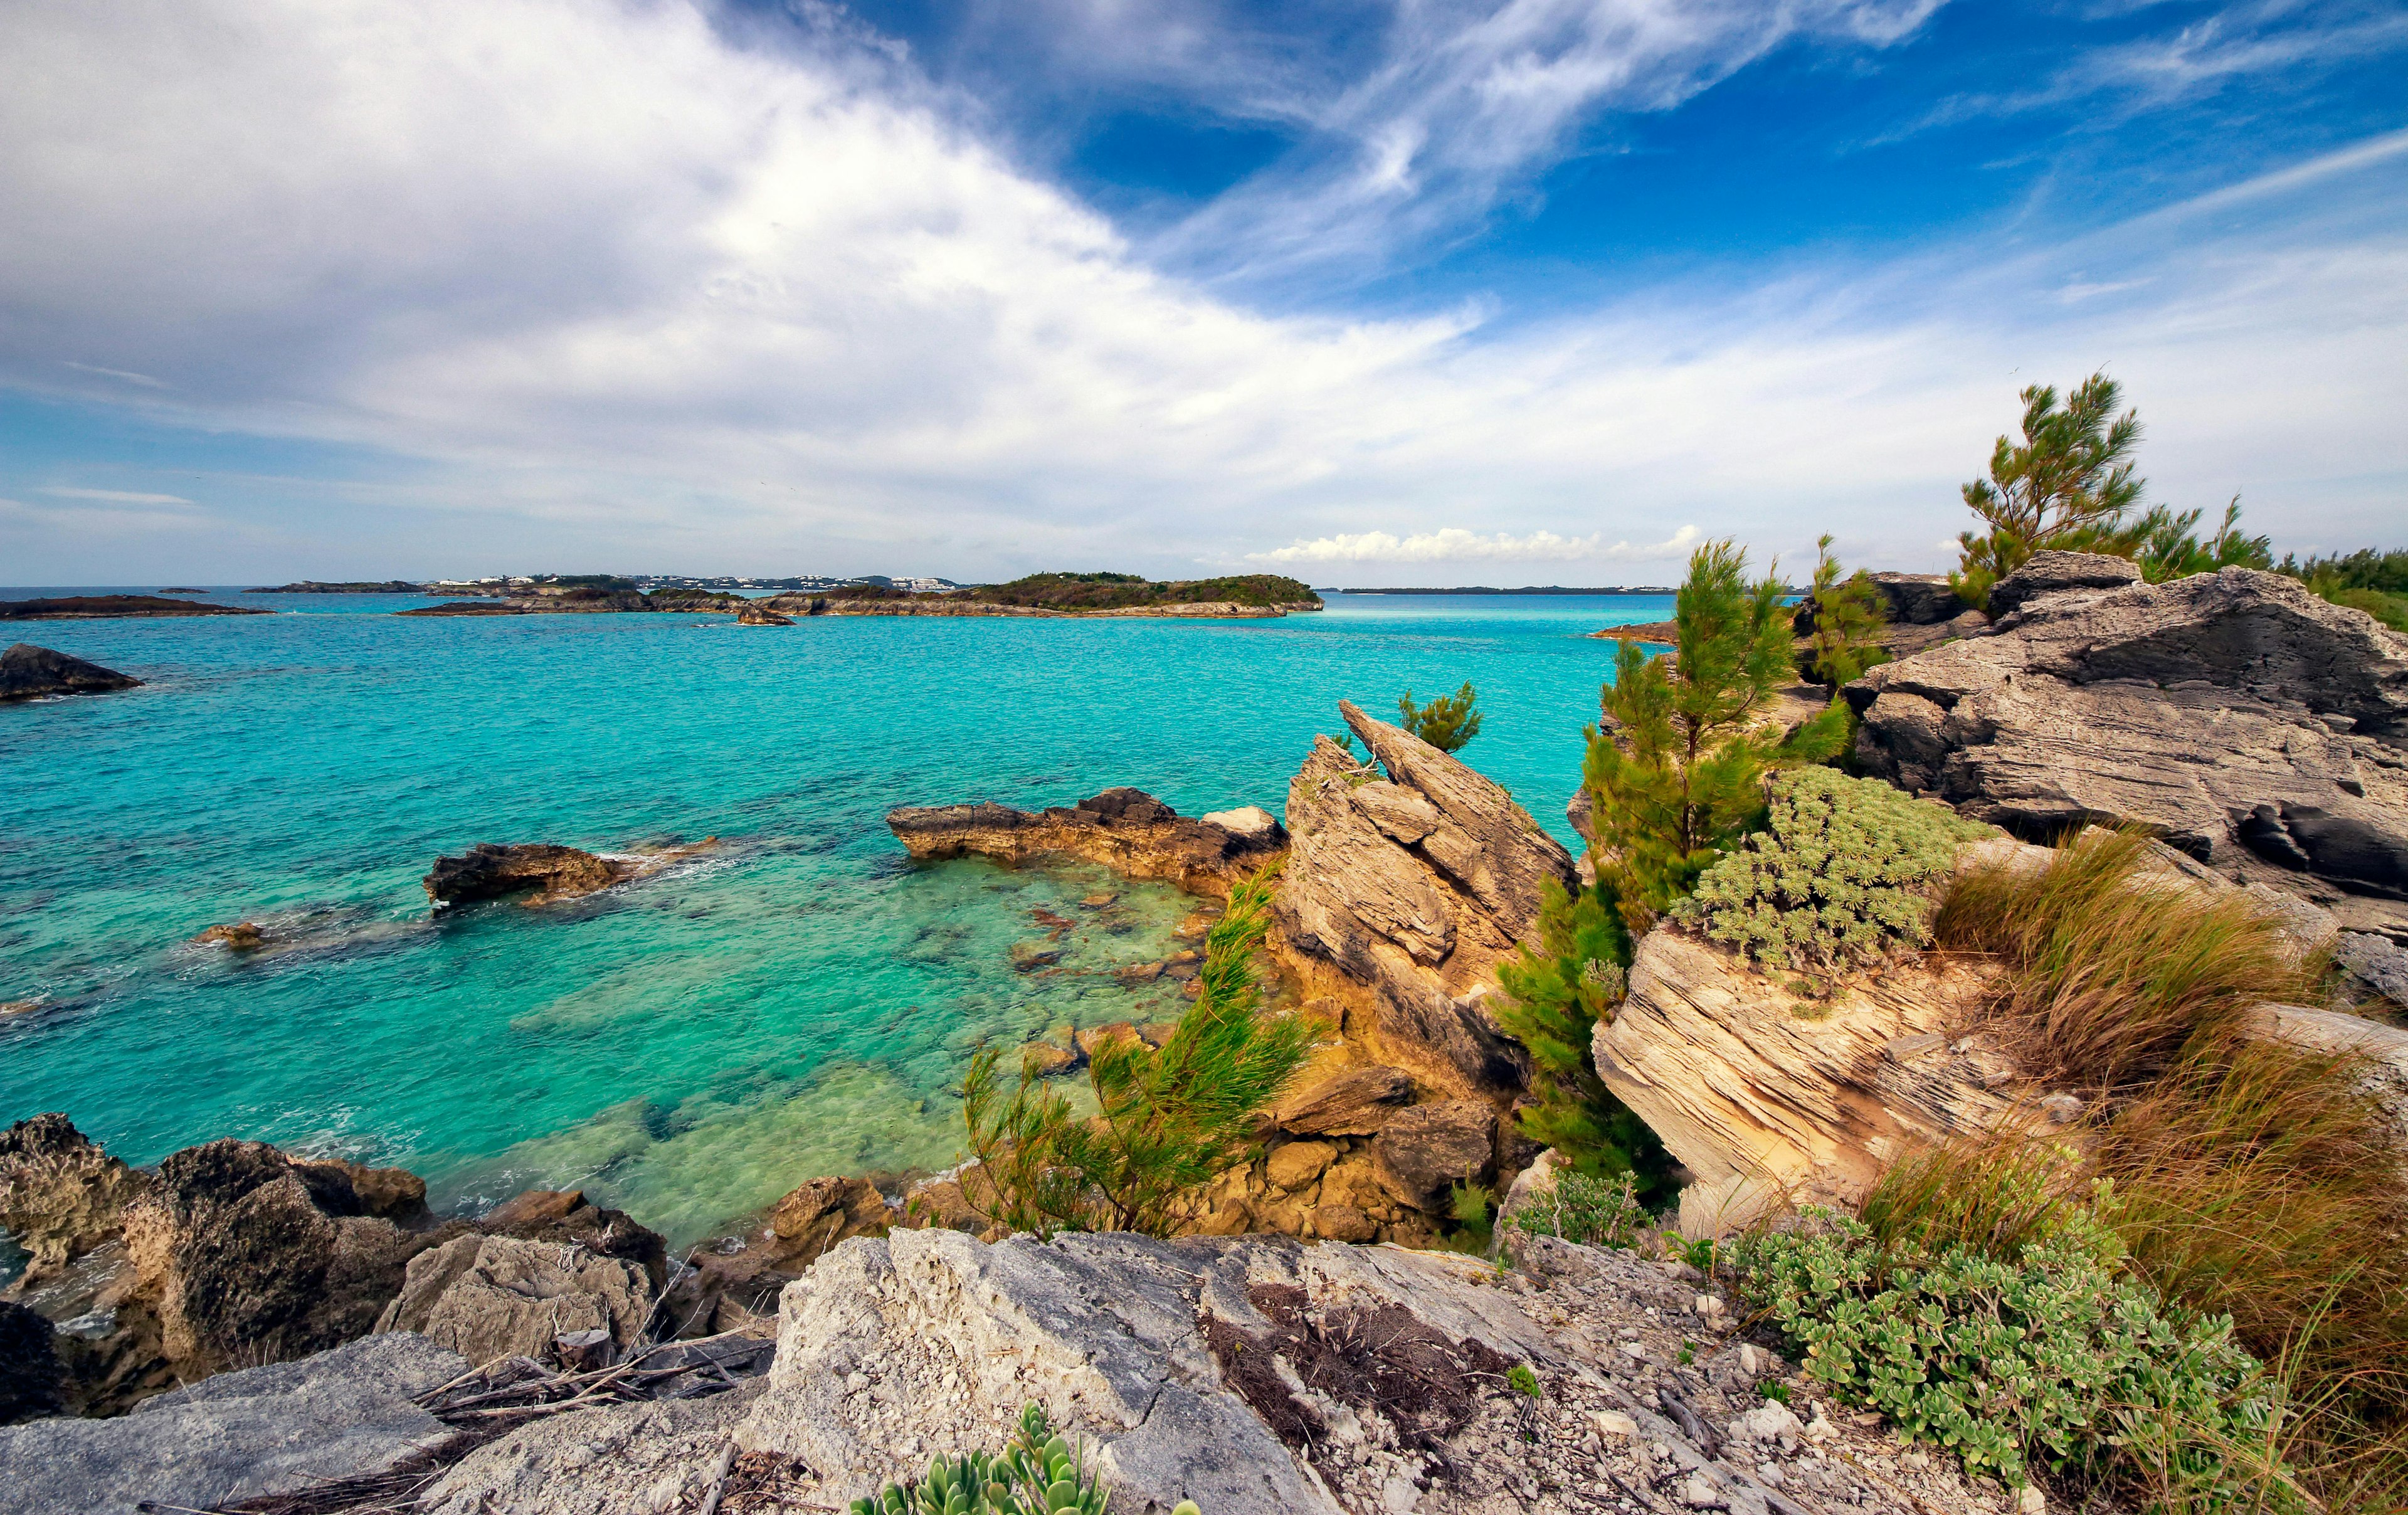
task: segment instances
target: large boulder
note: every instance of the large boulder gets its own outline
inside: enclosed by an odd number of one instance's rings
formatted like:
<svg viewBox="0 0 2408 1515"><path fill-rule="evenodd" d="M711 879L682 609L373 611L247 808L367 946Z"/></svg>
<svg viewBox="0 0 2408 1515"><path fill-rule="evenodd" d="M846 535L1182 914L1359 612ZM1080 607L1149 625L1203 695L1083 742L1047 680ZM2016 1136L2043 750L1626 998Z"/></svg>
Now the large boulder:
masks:
<svg viewBox="0 0 2408 1515"><path fill-rule="evenodd" d="M1481 1002L1495 991L1495 966L1534 925L1547 882L1569 887L1576 881L1571 857L1505 790L1446 753L1341 700L1340 714L1372 756L1367 764L1332 739L1321 737L1290 786L1286 813L1294 838L1276 898L1281 947L1310 989L1356 1011L1374 1055L1449 1092L1506 1105L1526 1080L1526 1057Z"/></svg>
<svg viewBox="0 0 2408 1515"><path fill-rule="evenodd" d="M2085 823L2142 826L2222 874L2273 883L2334 908L2344 927L2407 933L2408 857L2408 641L2361 612L2330 605L2282 575L2230 568L2166 584L2063 590L2024 601L1995 634L1961 640L1874 669L1844 691L1861 717L1856 754L1865 770L2036 840Z"/></svg>
<svg viewBox="0 0 2408 1515"><path fill-rule="evenodd" d="M1399 1204L1440 1215L1449 1211L1454 1185L1482 1183L1494 1175L1498 1116L1488 1105L1478 1101L1462 1100L1413 1106L1398 1112L1385 1122L1372 1144L1374 1172L1383 1189Z"/></svg>
<svg viewBox="0 0 2408 1515"><path fill-rule="evenodd" d="M1138 789L1120 786L1068 806L1030 812L993 803L897 808L886 816L887 825L915 859L939 859L977 853L1014 864L1044 855L1074 856L1103 865L1129 878L1168 879L1193 893L1226 897L1234 884L1276 857L1288 842L1284 829L1257 807L1215 813L1201 820L1181 817L1170 806Z"/></svg>
<svg viewBox="0 0 2408 1515"><path fill-rule="evenodd" d="M480 1365L510 1356L541 1354L561 1336L599 1330L620 1348L629 1347L645 1329L652 1310L648 1281L640 1266L576 1247L501 1236L466 1235L411 1258L404 1285L375 1323L377 1333L416 1333Z"/></svg>
<svg viewBox="0 0 2408 1515"><path fill-rule="evenodd" d="M1273 1123L1283 1131L1299 1136L1374 1136L1411 1103L1416 1091L1412 1079L1400 1068L1374 1066L1348 1070L1311 1085L1285 1100L1272 1113Z"/></svg>
<svg viewBox="0 0 2408 1515"><path fill-rule="evenodd" d="M555 844L476 844L465 854L438 858L422 881L430 898L438 908L531 893L538 902L576 897L604 889L633 876L636 867L628 861L603 858L578 849Z"/></svg>
<svg viewBox="0 0 2408 1515"><path fill-rule="evenodd" d="M2140 582L2143 575L2132 559L2116 555L2052 550L2036 552L2021 566L1997 581L1990 590L1985 607L1992 617L2003 617L2044 595L2074 591L2116 589Z"/></svg>
<svg viewBox="0 0 2408 1515"><path fill-rule="evenodd" d="M0 1515L132 1515L146 1509L207 1510L388 1470L444 1442L448 1429L411 1399L463 1372L466 1362L418 1336L390 1336L358 1341L304 1360L233 1372L152 1398L131 1414L105 1420L50 1419L0 1431Z"/></svg>
<svg viewBox="0 0 2408 1515"><path fill-rule="evenodd" d="M105 693L140 686L142 680L75 657L31 644L16 643L0 653L0 702L55 695Z"/></svg>

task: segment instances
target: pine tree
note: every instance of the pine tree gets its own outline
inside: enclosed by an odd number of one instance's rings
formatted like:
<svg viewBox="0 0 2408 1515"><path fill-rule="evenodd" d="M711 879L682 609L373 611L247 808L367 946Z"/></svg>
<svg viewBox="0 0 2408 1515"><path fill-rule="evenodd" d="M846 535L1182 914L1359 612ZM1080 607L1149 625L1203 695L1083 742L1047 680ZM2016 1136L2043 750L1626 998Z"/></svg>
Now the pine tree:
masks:
<svg viewBox="0 0 2408 1515"><path fill-rule="evenodd" d="M2114 415L2121 393L2117 382L2098 372L2078 386L2061 407L2054 386L2030 386L2020 392L2025 407L2020 446L2002 435L1995 445L1989 478L1963 485L1964 501L1990 528L1985 533L1962 532L1960 567L1949 579L1961 599L1977 607L1985 602L1991 585L2023 565L2037 550L2055 548L2131 554L2140 536L2124 522L2144 487L2128 458L2142 437L2136 409Z"/></svg>
<svg viewBox="0 0 2408 1515"><path fill-rule="evenodd" d="M1601 726L1590 729L1584 779L1595 823L1598 879L1610 887L1621 916L1634 936L1642 934L1727 847L1761 821L1766 806L1762 779L1770 767L1828 759L1843 748L1848 733L1845 707L1835 705L1787 734L1759 718L1776 692L1796 679L1790 615L1777 577L1748 584L1745 554L1726 539L1697 550L1676 601L1676 653L1651 657L1634 641L1621 644L1614 680L1601 691Z"/></svg>
<svg viewBox="0 0 2408 1515"><path fill-rule="evenodd" d="M2133 555L2146 581L2156 583L2233 566L2270 569L2274 565L2269 537L2243 536L2239 528L2241 509L2237 493L2226 507L2219 529L2202 544L2195 531L2203 512L2200 507L2177 514L2165 506L2153 507L2137 526L2140 541Z"/></svg>
<svg viewBox="0 0 2408 1515"><path fill-rule="evenodd" d="M1813 626L1803 668L1808 678L1834 690L1862 675L1869 668L1889 659L1879 638L1887 619L1887 598L1863 569L1842 580L1839 564L1829 551L1833 537L1827 534L1818 540L1818 561L1811 595Z"/></svg>
<svg viewBox="0 0 2408 1515"><path fill-rule="evenodd" d="M1015 1231L1121 1230L1167 1235L1179 1199L1247 1156L1256 1112L1278 1097L1304 1064L1314 1028L1302 1017L1265 1014L1254 954L1269 928L1270 869L1233 889L1227 910L1208 936L1197 1000L1158 1051L1132 1036L1107 1040L1090 1054L1089 1076L1099 1113L1092 1120L1079 1119L1068 1101L1025 1069L1008 1099L997 1076L998 1051L983 1048L974 1059L963 1090L969 1145L995 1191L995 1219Z"/></svg>
<svg viewBox="0 0 2408 1515"><path fill-rule="evenodd" d="M1437 695L1425 705L1416 707L1410 688L1398 701L1402 728L1440 750L1451 753L1460 750L1481 730L1483 716L1474 708L1477 696L1474 687L1468 679L1455 695Z"/></svg>

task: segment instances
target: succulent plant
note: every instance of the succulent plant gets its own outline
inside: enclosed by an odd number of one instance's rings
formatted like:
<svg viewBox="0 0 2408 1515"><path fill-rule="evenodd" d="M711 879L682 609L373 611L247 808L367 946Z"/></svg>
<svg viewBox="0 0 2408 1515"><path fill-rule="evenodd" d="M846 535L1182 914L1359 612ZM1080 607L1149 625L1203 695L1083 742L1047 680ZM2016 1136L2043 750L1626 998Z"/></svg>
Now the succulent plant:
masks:
<svg viewBox="0 0 2408 1515"><path fill-rule="evenodd" d="M1084 1469L1084 1451L1054 1434L1041 1407L1033 1403L1025 1408L1013 1436L1002 1451L993 1453L972 1452L960 1457L935 1456L924 1477L907 1485L890 1484L878 1497L854 1500L851 1515L1105 1515L1110 1494L1096 1475ZM1201 1515L1193 1501L1182 1501L1172 1515Z"/></svg>

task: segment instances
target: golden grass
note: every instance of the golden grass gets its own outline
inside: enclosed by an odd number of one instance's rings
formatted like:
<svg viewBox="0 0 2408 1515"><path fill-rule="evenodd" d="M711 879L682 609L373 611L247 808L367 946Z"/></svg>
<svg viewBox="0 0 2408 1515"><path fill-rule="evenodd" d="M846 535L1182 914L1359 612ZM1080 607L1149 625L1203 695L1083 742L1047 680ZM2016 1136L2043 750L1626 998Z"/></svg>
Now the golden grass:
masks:
<svg viewBox="0 0 2408 1515"><path fill-rule="evenodd" d="M2263 1001L2317 1004L2324 964L2300 958L2243 895L2210 896L2142 873L2143 838L2095 834L2074 840L2036 874L1981 869L1958 880L1934 920L1941 950L1994 954L2010 968L1991 1025L2036 1079L2091 1093L2093 1116L2063 1143L2013 1131L1914 1155L1897 1164L1865 1204L1865 1219L1885 1236L1975 1245L2010 1257L2060 1222L2057 1207L2082 1202L2095 1179L2113 1179L2114 1199L2103 1215L2128 1249L2129 1266L2171 1302L2234 1318L2237 1336L2287 1383L2290 1408L2272 1436L2330 1510L2408 1511L2408 1192L2401 1152L2386 1111L2365 1088L2358 1056L2306 1053L2250 1037L2244 1012Z"/></svg>

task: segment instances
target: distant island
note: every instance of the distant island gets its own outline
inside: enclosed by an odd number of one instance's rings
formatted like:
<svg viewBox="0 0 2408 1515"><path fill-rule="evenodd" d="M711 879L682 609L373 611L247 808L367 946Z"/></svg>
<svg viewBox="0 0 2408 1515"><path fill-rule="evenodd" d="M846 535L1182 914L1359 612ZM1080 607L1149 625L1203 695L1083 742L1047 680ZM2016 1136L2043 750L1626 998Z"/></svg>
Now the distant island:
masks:
<svg viewBox="0 0 2408 1515"><path fill-rule="evenodd" d="M10 621L190 617L227 615L265 615L272 612L252 608L223 607L148 595L114 594L11 600L0 600L0 620Z"/></svg>
<svg viewBox="0 0 2408 1515"><path fill-rule="evenodd" d="M1297 580L1265 574L1183 581L1154 581L1136 575L1099 573L1039 573L1001 585L914 589L911 580L863 581L752 598L726 592L691 587L639 588L632 579L556 579L497 596L411 608L397 613L414 617L480 616L557 613L762 611L782 616L869 615L1233 619L1270 618L1324 608L1314 591Z"/></svg>

